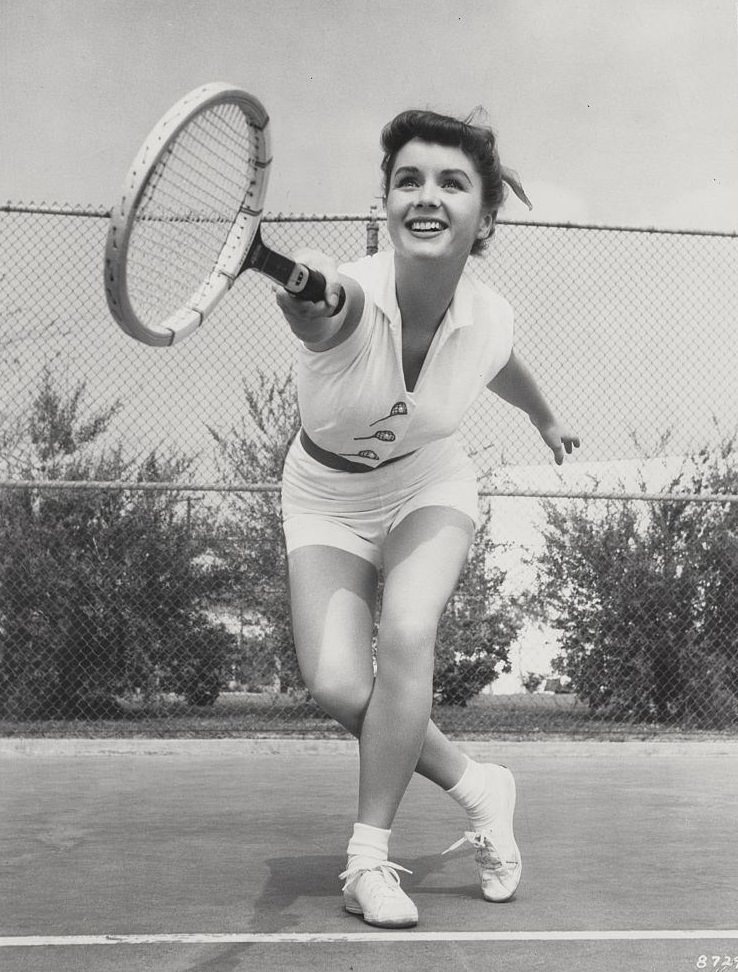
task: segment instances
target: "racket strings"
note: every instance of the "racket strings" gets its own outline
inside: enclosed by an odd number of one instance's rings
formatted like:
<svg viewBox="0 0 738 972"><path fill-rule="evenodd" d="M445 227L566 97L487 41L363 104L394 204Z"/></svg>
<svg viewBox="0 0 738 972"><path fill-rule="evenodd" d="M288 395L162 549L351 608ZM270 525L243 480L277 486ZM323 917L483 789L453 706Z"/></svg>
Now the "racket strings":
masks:
<svg viewBox="0 0 738 972"><path fill-rule="evenodd" d="M166 157L157 167L155 183L152 179L150 204L168 197L172 215L176 215L183 210L190 216L196 204L208 218L231 215L234 203L242 197L245 185L250 181L247 170L255 170L258 131L249 124L238 108L232 108L231 115L237 113L242 122L240 129L223 116L223 106L198 116L180 134L170 147ZM158 190L158 196L153 198L154 190ZM232 134L230 138L223 137L228 133Z"/></svg>
<svg viewBox="0 0 738 972"><path fill-rule="evenodd" d="M220 133L211 126L201 126L202 133L194 127L185 131L180 145L174 147L182 149L183 171L176 173L180 181L176 188L198 195L198 201L210 205L203 215L207 219L222 219L222 201L226 200L232 206L232 193L238 196L243 193L244 175L244 164L254 167L252 141L245 144L237 165L234 161L233 143L217 137ZM205 187L213 187L220 190L217 194L212 192L205 198L204 193ZM214 149L220 149L220 155L214 156ZM233 211L229 208L228 215Z"/></svg>
<svg viewBox="0 0 738 972"><path fill-rule="evenodd" d="M255 163L255 143L247 126L245 142L242 133L239 139L228 142L216 137L219 129L207 119L198 116L181 134L158 165L145 193L139 211L143 219L158 219L171 223L182 222L186 225L200 222L220 224L230 222L237 207L254 179Z"/></svg>
<svg viewBox="0 0 738 972"><path fill-rule="evenodd" d="M230 124L228 118L222 116L222 123L218 126L209 123L210 119L205 117L201 126L193 127L186 132L187 141L191 142L193 151L201 150L197 157L205 171L209 171L215 183L224 186L230 186L236 193L242 188L244 171L243 162L255 168L255 142L258 131L249 126L246 133L247 139L243 140L244 132L234 125ZM241 162L233 153L234 144L242 146ZM219 162L217 166L211 161L214 149L220 149Z"/></svg>
<svg viewBox="0 0 738 972"><path fill-rule="evenodd" d="M174 138L148 179L139 203L129 242L127 270L129 297L139 319L144 323L159 323L177 311L183 304L192 303L212 273L240 208L257 193L260 176L257 161L262 161L264 149L260 131L237 104L219 104L198 114Z"/></svg>

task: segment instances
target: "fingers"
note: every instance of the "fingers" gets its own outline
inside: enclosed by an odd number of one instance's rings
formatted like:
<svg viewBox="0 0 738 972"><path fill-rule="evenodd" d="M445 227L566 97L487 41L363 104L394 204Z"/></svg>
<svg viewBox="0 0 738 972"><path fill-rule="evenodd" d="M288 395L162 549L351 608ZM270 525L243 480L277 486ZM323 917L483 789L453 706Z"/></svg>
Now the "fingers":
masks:
<svg viewBox="0 0 738 972"><path fill-rule="evenodd" d="M318 250L307 248L301 248L292 253L292 259L301 266L322 276L325 282L322 301L311 301L310 303L321 308L321 313L317 316L330 316L335 312L341 301L343 288L339 276L337 262L333 257Z"/></svg>
<svg viewBox="0 0 738 972"><path fill-rule="evenodd" d="M338 293L331 289L328 295L328 299L316 302L307 300L302 300L288 292L283 288L273 285L272 289L275 295L277 304L288 319L299 319L305 321L332 316L339 301ZM340 294L340 283L338 289Z"/></svg>
<svg viewBox="0 0 738 972"><path fill-rule="evenodd" d="M282 311L289 320L307 322L320 318L330 317L336 312L341 301L342 287L335 259L321 251L309 248L301 248L293 252L292 259L304 268L315 271L324 278L325 284L322 301L305 300L294 296L278 286L272 288L279 306Z"/></svg>
<svg viewBox="0 0 738 972"><path fill-rule="evenodd" d="M574 448L580 448L580 437L566 433L562 433L553 437L548 443L554 455L554 460L557 465L562 465L566 454L571 455Z"/></svg>
<svg viewBox="0 0 738 972"><path fill-rule="evenodd" d="M345 296L340 281L327 281L325 292L325 303L329 310L329 316L335 314L341 300Z"/></svg>

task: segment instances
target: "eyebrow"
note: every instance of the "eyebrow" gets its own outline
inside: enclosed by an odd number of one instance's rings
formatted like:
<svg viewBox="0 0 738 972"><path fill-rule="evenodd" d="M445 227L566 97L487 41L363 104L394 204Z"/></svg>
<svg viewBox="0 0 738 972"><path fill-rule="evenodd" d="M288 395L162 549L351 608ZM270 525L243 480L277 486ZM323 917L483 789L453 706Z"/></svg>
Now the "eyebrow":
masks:
<svg viewBox="0 0 738 972"><path fill-rule="evenodd" d="M453 168L441 170L440 175L443 177L453 176L458 177L463 177L471 185L471 180L467 172L466 173L463 169ZM420 173L420 168L413 166L405 165L396 169L394 175L407 174L414 175Z"/></svg>

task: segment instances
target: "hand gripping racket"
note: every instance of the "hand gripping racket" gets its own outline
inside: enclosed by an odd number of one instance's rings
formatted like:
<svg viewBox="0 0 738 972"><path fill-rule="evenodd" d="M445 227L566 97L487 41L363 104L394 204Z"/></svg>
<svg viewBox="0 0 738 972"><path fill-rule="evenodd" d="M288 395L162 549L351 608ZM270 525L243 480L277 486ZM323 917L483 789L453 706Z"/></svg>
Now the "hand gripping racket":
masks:
<svg viewBox="0 0 738 972"><path fill-rule="evenodd" d="M120 199L111 214L106 244L104 277L107 302L114 319L129 336L149 345L167 346L183 340L197 330L241 273L250 268L265 274L297 298L316 302L324 298L326 281L323 275L268 248L261 239L260 226L271 160L268 115L259 100L228 83L210 83L191 92L174 105L149 134L128 172Z"/></svg>

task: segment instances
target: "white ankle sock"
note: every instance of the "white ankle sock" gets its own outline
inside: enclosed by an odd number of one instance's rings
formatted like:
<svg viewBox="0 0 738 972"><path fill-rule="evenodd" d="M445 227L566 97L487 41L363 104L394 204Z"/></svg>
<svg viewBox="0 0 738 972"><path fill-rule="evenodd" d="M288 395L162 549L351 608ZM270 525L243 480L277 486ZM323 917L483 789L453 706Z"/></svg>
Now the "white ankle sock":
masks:
<svg viewBox="0 0 738 972"><path fill-rule="evenodd" d="M350 861L352 857L360 857L375 861L386 861L388 857L389 840L391 831L356 822L354 826L353 833L348 845L347 852Z"/></svg>
<svg viewBox="0 0 738 972"><path fill-rule="evenodd" d="M494 821L494 803L491 799L489 784L483 767L467 757L467 767L457 784L446 791L467 813L471 829L476 831L484 829Z"/></svg>

